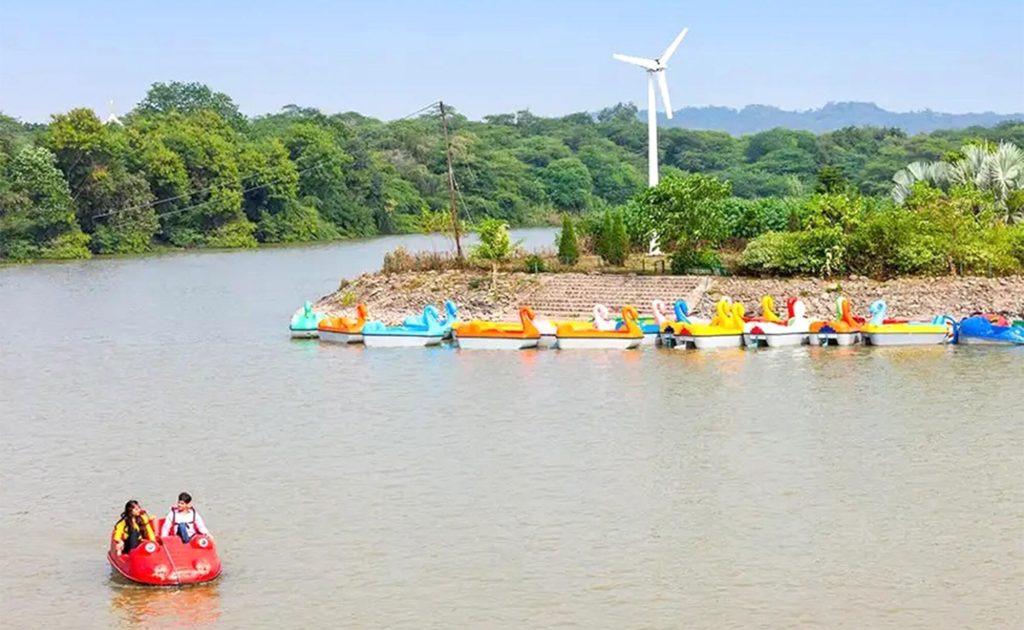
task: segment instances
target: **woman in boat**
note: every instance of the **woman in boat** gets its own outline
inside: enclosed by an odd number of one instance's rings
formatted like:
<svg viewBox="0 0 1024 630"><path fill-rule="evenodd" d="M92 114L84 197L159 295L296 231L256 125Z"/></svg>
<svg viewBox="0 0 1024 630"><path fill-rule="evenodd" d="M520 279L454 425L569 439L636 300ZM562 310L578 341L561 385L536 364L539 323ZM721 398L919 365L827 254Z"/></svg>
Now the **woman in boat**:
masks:
<svg viewBox="0 0 1024 630"><path fill-rule="evenodd" d="M112 542L117 554L128 553L137 547L144 541L155 541L156 539L149 515L142 509L137 500L130 500L125 505L124 511L121 515L121 519L115 526Z"/></svg>
<svg viewBox="0 0 1024 630"><path fill-rule="evenodd" d="M183 543L188 543L195 534L209 535L208 529L196 510L191 506L192 498L190 494L186 492L179 493L177 504L173 506L164 521L161 533L161 538L167 538L173 533L181 538Z"/></svg>

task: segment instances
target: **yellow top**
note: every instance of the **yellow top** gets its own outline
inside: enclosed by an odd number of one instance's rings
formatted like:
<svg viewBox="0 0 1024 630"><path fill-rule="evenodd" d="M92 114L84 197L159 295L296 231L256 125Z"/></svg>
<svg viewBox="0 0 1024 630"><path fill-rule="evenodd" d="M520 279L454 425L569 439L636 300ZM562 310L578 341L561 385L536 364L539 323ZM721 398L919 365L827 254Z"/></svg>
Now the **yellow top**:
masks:
<svg viewBox="0 0 1024 630"><path fill-rule="evenodd" d="M146 514L142 514L141 517L144 527L141 538L146 540L155 541L156 537L152 526L150 517ZM128 530L125 519L121 519L117 524L114 531L113 536L113 541L128 540Z"/></svg>

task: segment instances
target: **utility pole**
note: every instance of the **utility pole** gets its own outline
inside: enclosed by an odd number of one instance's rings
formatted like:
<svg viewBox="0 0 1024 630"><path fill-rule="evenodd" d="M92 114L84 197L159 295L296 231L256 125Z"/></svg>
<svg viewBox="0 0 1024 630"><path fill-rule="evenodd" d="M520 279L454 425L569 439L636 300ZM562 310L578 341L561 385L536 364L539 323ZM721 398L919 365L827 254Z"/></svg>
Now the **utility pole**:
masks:
<svg viewBox="0 0 1024 630"><path fill-rule="evenodd" d="M463 261L463 254L461 245L458 213L456 203L455 182L452 164L451 147L449 136L445 106L443 101L439 101L440 112L442 120L444 135L447 166L448 182L450 197L450 211L458 261Z"/></svg>

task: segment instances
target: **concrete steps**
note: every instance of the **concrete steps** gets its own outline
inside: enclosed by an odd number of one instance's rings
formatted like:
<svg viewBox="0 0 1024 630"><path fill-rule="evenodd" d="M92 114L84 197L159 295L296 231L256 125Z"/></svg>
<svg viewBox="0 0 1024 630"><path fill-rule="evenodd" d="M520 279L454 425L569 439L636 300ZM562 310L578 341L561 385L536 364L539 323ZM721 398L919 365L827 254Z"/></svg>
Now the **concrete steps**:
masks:
<svg viewBox="0 0 1024 630"><path fill-rule="evenodd" d="M614 313L619 311L623 305L635 305L642 314L649 314L651 302L658 299L670 304L679 299L685 299L691 304L697 304L709 285L709 279L695 276L647 276L625 275L569 274L552 274L545 277L537 289L523 298L523 303L532 306L538 315L554 318L586 318L590 316L595 303L604 304Z"/></svg>

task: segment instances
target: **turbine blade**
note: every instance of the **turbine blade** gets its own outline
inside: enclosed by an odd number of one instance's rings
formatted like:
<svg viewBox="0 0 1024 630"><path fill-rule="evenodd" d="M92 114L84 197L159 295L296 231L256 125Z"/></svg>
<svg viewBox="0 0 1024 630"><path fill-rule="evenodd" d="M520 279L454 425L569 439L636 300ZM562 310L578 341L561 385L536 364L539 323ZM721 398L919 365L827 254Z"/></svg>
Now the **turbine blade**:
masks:
<svg viewBox="0 0 1024 630"><path fill-rule="evenodd" d="M653 60L631 56L618 54L613 54L613 58L620 61L645 68L649 70L654 70L658 67L657 63Z"/></svg>
<svg viewBox="0 0 1024 630"><path fill-rule="evenodd" d="M664 70L656 73L658 78L658 83L666 115L670 120L673 116L671 103L668 88L667 81Z"/></svg>
<svg viewBox="0 0 1024 630"><path fill-rule="evenodd" d="M685 27L678 35L675 39L658 59L658 61L662 66L666 65L688 32L688 27Z"/></svg>

